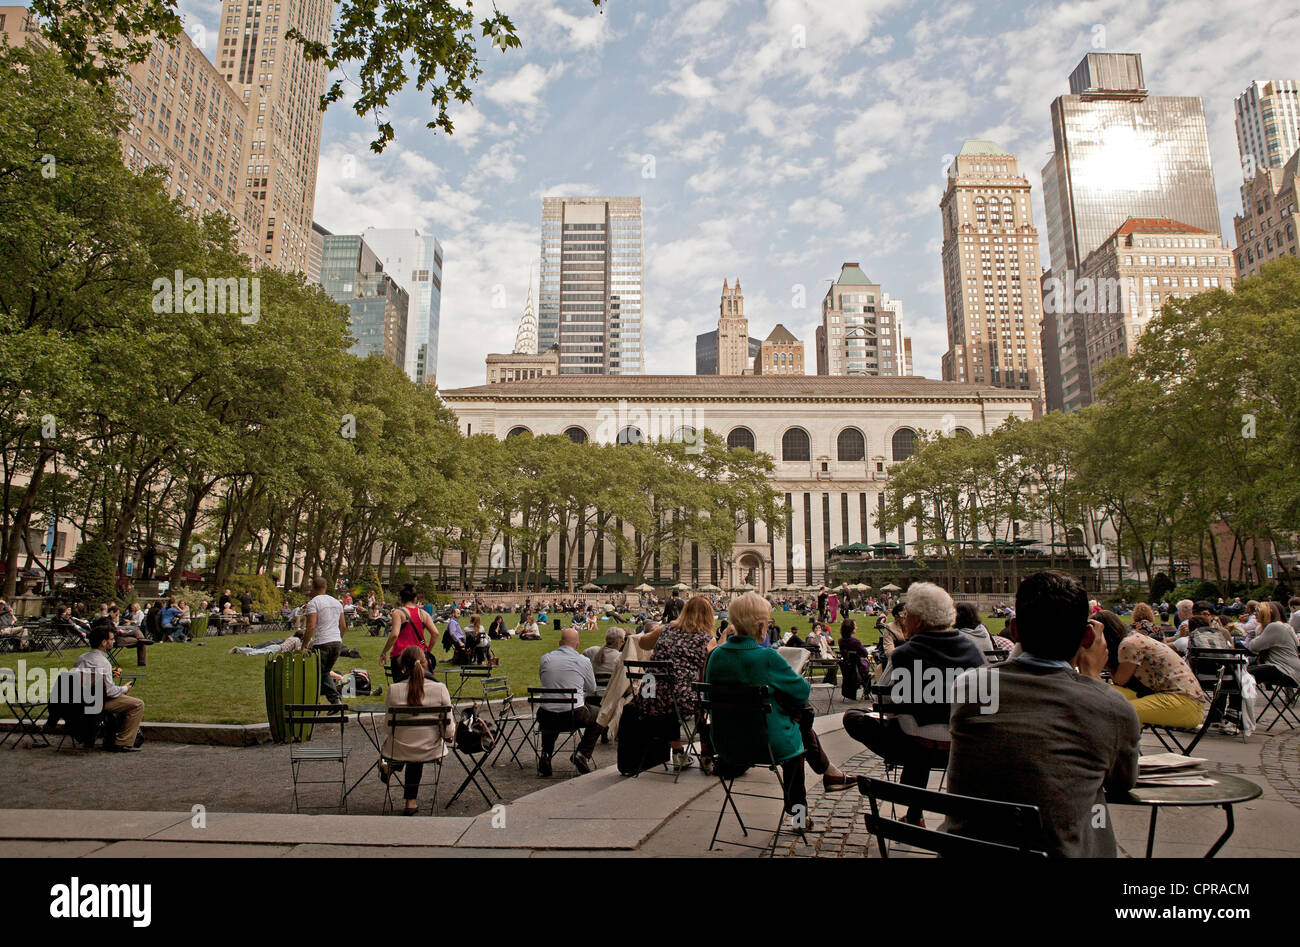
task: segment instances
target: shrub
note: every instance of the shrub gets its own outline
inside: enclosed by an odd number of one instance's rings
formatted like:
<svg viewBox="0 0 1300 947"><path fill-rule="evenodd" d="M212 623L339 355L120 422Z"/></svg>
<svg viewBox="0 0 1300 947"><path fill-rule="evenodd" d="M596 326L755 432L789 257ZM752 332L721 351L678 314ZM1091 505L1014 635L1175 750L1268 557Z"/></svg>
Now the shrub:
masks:
<svg viewBox="0 0 1300 947"><path fill-rule="evenodd" d="M116 571L108 544L98 539L85 539L78 545L70 564L70 570L76 577L76 598L85 603L89 608L103 602L116 600ZM99 612L95 607L94 614Z"/></svg>
<svg viewBox="0 0 1300 947"><path fill-rule="evenodd" d="M232 591L232 597L237 603L240 596L246 589L253 596L253 611L265 613L278 613L281 606L282 596L269 575L263 574L232 575L227 585Z"/></svg>

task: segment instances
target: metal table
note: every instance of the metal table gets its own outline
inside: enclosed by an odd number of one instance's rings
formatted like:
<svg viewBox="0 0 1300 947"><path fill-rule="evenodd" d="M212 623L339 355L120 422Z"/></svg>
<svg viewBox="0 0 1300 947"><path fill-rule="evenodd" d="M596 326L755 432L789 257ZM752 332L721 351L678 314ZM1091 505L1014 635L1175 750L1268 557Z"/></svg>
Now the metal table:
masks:
<svg viewBox="0 0 1300 947"><path fill-rule="evenodd" d="M344 795L345 799L370 773L378 767L382 756L382 748L378 733L379 729L378 724L374 719L378 716L384 716L387 712L387 706L382 704L373 705L348 705L347 710L354 714L358 725L376 751L376 757L367 769L346 791ZM369 715L371 722L371 726L367 727L362 718Z"/></svg>
<svg viewBox="0 0 1300 947"><path fill-rule="evenodd" d="M1166 806L1221 806L1226 812L1226 828L1204 857L1212 859L1235 832L1233 805L1253 800L1262 795L1261 787L1246 779L1231 774L1207 773L1202 775L1213 782L1213 786L1141 786L1133 789L1120 804L1149 807L1151 811L1145 857L1152 858L1159 808Z"/></svg>

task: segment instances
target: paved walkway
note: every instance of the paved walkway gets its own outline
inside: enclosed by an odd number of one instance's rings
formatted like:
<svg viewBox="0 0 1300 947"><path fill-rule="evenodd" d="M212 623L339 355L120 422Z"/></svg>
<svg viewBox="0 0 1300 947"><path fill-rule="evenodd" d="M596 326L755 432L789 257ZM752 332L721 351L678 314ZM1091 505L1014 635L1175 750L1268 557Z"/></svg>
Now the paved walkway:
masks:
<svg viewBox="0 0 1300 947"><path fill-rule="evenodd" d="M71 808L43 808L29 786L14 781L13 759L38 772L57 759L37 760L48 751L0 751L0 781L23 808L0 809L0 856L137 857L158 855L215 857L388 856L554 856L559 855L756 857L760 852L726 845L706 851L723 798L717 781L693 768L676 781L656 770L631 780L616 774L609 746L598 755L604 768L586 776L543 783L530 771L507 778L505 766L493 770L494 780L515 790L502 805L488 810L480 798L474 807L437 818L406 819L371 815L301 815L227 811L208 805L201 826L186 805L150 806L152 797L142 788L130 795L110 795L105 808L90 809L107 779L91 779L86 802ZM1221 857L1300 856L1300 731L1240 739L1209 735L1197 749L1221 771L1241 774L1265 789L1262 798L1237 808L1237 830ZM854 791L826 795L810 775L810 813L815 825L805 844L787 835L777 851L783 857L876 857L860 816L866 801ZM1155 855L1200 857L1223 829L1223 813L1218 809L1187 808L1162 811ZM816 726L829 755L852 773L883 774L883 764L843 732L838 713L818 719ZM724 820L720 839L766 843L780 805L777 800L741 800L751 837L744 839L730 816ZM1111 807L1123 854L1141 858L1146 840L1147 811L1131 807ZM777 782L769 772L759 769L737 783L750 791L775 795ZM87 765L130 763L148 758L58 754ZM230 750L203 748L205 754L251 754L259 749ZM268 777L287 763L268 760ZM1159 752L1159 745L1143 743L1145 752Z"/></svg>

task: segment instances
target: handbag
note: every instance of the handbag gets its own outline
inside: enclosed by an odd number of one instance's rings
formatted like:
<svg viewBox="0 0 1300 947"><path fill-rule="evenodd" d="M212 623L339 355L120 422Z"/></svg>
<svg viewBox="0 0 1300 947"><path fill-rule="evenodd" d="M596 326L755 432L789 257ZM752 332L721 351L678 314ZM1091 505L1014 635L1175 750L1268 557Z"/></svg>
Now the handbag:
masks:
<svg viewBox="0 0 1300 947"><path fill-rule="evenodd" d="M494 747L495 740L491 730L486 723L477 713L477 701L472 706L462 711L455 732L455 744L458 749L468 754L488 752Z"/></svg>

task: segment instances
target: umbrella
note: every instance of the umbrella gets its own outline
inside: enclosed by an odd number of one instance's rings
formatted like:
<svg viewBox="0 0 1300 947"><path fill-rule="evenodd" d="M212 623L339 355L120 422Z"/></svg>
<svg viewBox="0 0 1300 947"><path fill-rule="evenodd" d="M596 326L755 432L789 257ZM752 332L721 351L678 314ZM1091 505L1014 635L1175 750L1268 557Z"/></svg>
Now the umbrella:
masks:
<svg viewBox="0 0 1300 947"><path fill-rule="evenodd" d="M582 591L601 591L601 586L589 582L580 587Z"/></svg>
<svg viewBox="0 0 1300 947"><path fill-rule="evenodd" d="M891 592L897 592L902 590L892 582L882 587L882 591Z"/></svg>
<svg viewBox="0 0 1300 947"><path fill-rule="evenodd" d="M723 591L720 587L710 583L701 587L700 591L714 593Z"/></svg>
<svg viewBox="0 0 1300 947"><path fill-rule="evenodd" d="M690 586L682 582L678 582L671 587L676 590L685 591L690 590Z"/></svg>
<svg viewBox="0 0 1300 947"><path fill-rule="evenodd" d="M655 588L643 582L643 583L635 587L635 591L646 593L655 591Z"/></svg>
<svg viewBox="0 0 1300 947"><path fill-rule="evenodd" d="M871 591L872 587L868 584L864 583L859 583L851 587L854 591Z"/></svg>
<svg viewBox="0 0 1300 947"><path fill-rule="evenodd" d="M747 583L743 583L732 587L732 591L752 591L755 587L752 585Z"/></svg>

